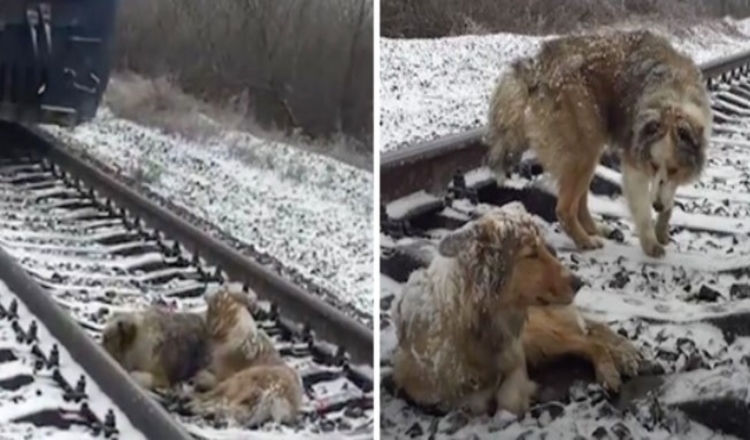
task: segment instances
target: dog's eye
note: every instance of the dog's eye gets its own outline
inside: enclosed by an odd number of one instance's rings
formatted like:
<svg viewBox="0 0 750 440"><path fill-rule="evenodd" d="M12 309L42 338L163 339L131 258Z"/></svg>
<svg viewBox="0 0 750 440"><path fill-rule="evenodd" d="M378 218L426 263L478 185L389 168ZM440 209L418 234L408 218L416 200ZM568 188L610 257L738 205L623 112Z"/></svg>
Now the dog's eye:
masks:
<svg viewBox="0 0 750 440"><path fill-rule="evenodd" d="M676 168L671 167L667 169L668 176L673 176L677 173L678 169Z"/></svg>
<svg viewBox="0 0 750 440"><path fill-rule="evenodd" d="M659 165L654 162L650 162L650 165L651 169L654 173L658 172L659 168Z"/></svg>
<svg viewBox="0 0 750 440"><path fill-rule="evenodd" d="M650 136L655 134L659 131L660 127L660 123L657 121L649 121L644 127L643 132L646 136Z"/></svg>

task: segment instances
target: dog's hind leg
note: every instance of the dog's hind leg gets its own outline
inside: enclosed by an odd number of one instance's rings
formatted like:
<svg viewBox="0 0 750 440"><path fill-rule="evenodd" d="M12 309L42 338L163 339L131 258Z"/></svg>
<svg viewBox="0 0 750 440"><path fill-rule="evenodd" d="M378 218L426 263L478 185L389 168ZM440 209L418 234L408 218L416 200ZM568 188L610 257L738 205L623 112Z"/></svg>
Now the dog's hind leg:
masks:
<svg viewBox="0 0 750 440"><path fill-rule="evenodd" d="M578 217L581 224L585 231L590 235L595 236L608 237L612 231L607 225L594 221L588 208L588 188L581 196L578 208Z"/></svg>
<svg viewBox="0 0 750 440"><path fill-rule="evenodd" d="M582 196L587 193L590 181L590 173L580 173L590 165L586 163L582 165L568 166L563 169L559 181L559 196L557 204L556 213L562 227L580 249L594 249L603 247L603 243L598 237L590 235L580 220L580 210L584 209L588 213L588 207L581 208L581 201L588 201ZM595 168L595 164L589 168ZM593 221L588 214L589 220ZM587 225L594 228L595 226Z"/></svg>

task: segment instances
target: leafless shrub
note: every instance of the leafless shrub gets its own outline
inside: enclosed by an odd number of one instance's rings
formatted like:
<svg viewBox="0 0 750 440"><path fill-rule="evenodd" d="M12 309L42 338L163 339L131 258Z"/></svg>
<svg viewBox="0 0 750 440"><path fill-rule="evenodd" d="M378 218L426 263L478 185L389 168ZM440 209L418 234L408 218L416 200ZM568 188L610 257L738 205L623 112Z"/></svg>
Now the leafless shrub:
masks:
<svg viewBox="0 0 750 440"><path fill-rule="evenodd" d="M564 33L579 30L584 27L612 24L623 20L636 18L659 22L668 26L682 26L706 17L720 17L724 15L747 15L750 11L750 4L744 0L676 0L672 1L658 0L381 0L381 35L390 37L431 38L455 34L469 34L491 32L507 32L533 34Z"/></svg>
<svg viewBox="0 0 750 440"><path fill-rule="evenodd" d="M192 97L185 94L172 84L168 78L164 77L149 79L133 74L118 74L113 76L107 89L104 99L109 108L118 116L135 121L143 125L155 127L173 134L179 134L191 140L200 140L218 134L220 126L203 115L208 111L208 107Z"/></svg>
<svg viewBox="0 0 750 440"><path fill-rule="evenodd" d="M167 74L185 92L207 102L228 106L254 119L265 129L276 129L292 135L297 128L306 136L317 140L345 135L358 140L357 150L371 150L373 93L373 19L372 0L192 0L187 2L176 0L128 0L120 3L115 52L115 68L136 72L153 79ZM369 146L358 146L370 140Z"/></svg>

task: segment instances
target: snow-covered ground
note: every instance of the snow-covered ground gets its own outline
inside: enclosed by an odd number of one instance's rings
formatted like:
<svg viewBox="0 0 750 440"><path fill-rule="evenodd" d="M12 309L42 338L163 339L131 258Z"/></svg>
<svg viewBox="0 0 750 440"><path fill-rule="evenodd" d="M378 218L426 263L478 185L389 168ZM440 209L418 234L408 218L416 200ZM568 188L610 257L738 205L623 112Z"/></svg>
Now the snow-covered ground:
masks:
<svg viewBox="0 0 750 440"><path fill-rule="evenodd" d="M556 223L548 224L539 218L548 242L556 248L563 263L589 283L576 297L575 304L590 317L607 322L613 330L626 335L638 346L653 371L696 374L708 393L735 392L750 405L750 395L746 393L748 374L747 368L750 338L737 336L705 321L727 314L750 314L750 277L739 269L746 267L750 254L749 223L744 215L750 203L749 187L740 183L750 176L748 166L750 128L728 138L714 138L709 155L709 171L699 183L677 194L681 207L674 213L672 239L665 258L659 261L643 256L622 197L589 196L589 205L594 216L605 216L603 222L624 233L623 244L608 240L603 249L580 253ZM669 411L657 417L661 403L643 415L617 411L603 398L599 386L576 385L570 391L573 401L537 405L527 416L517 419L504 412L492 417L467 418L457 412L443 417L427 415L381 388L381 434L390 439L508 438L573 440L579 438L730 439L693 422L678 422ZM390 361L398 342L390 317L390 307L402 293L403 284L381 273L381 377L390 375ZM427 261L437 252L435 246L446 230L438 227L422 231L427 239L381 237L381 246L388 248L412 247ZM459 199L441 213L448 218L467 220L488 207ZM681 390L680 398L688 400L699 398L692 383L677 382L663 399L672 399L676 390ZM532 182L515 177L507 184L522 188ZM473 172L474 177L492 178L488 169ZM416 204L424 200L424 196L411 198Z"/></svg>
<svg viewBox="0 0 750 440"><path fill-rule="evenodd" d="M79 403L68 401L64 396L63 390L55 383L50 369L36 370L34 366L37 359L32 350L33 345L19 342L11 324L12 320L3 317L0 321L0 350L3 354L0 366L0 439L7 440L38 439L55 439L64 440L101 438L88 427L80 425ZM8 310L12 301L17 301L17 323L21 329L29 329L33 321L37 323L37 345L43 354L51 353L52 347L57 344L59 351L59 371L71 386L75 386L79 377L86 377L87 404L102 421L108 409L113 411L120 438L138 440L145 439L143 433L137 430L121 410L117 408L103 391L47 329L28 309L22 301L4 282L0 280L0 302L4 310ZM59 420L63 421L67 418L72 425L66 428L53 425ZM27 417L38 417L36 423ZM28 420L20 423L17 419ZM48 414L58 414L57 418Z"/></svg>
<svg viewBox="0 0 750 440"><path fill-rule="evenodd" d="M306 280L328 292L350 308L363 320L372 315L372 287L373 248L372 231L372 174L329 158L308 152L280 143L263 141L246 133L229 131L203 142L194 142L115 117L106 107L102 107L96 119L72 130L44 127L72 147L79 149L127 176L136 179L158 195L261 252L274 257L283 265L294 270Z"/></svg>
<svg viewBox="0 0 750 440"><path fill-rule="evenodd" d="M672 241L663 260L656 261L643 256L622 197L593 196L588 200L593 214L623 233L624 243L607 242L603 250L578 252L556 224L546 224L547 238L556 248L562 261L589 283L576 298L575 304L596 319L607 321L612 329L628 336L642 351L653 372L678 373L684 378L668 387L661 403L645 403L642 412L619 412L603 396L598 386L577 386L570 389L571 401L537 406L522 419L501 412L493 417L470 418L455 412L441 418L425 414L381 388L381 434L383 438L410 439L496 438L568 440L586 438L713 439L728 438L664 410L663 404L700 398L702 393L734 392L749 405L747 389L750 340L704 321L731 313L746 314L750 309L750 278L744 270L731 270L746 267L750 251L748 212L750 208L750 136L749 101L745 108L737 114L727 115L711 141L706 172L698 183L678 191L679 206L672 218ZM496 35L481 37L460 37L437 40L383 41L381 45L381 151L392 150L418 142L480 126L495 79L506 63L535 49L541 39L508 35ZM693 39L675 40L675 44L701 62L750 49L750 37L721 34L708 28L695 30ZM381 377L389 376L390 358L398 342L390 319L389 306L400 296L403 284L381 270ZM406 238L397 240L381 234L381 248L409 246L418 249L420 257L428 261L445 229L438 227L420 231L427 239ZM468 219L482 209L462 199L443 209L444 217ZM430 195L422 194L387 207L391 216L415 203L423 203ZM471 179L492 178L486 169L473 172ZM715 102L727 105L726 92L717 92ZM530 181L518 178L508 184L529 185ZM620 176L610 170L606 177L615 182ZM738 24L738 28L749 35L747 22Z"/></svg>
<svg viewBox="0 0 750 440"><path fill-rule="evenodd" d="M380 151L400 149L416 143L478 127L485 123L489 97L498 77L506 65L517 57L532 54L545 38L510 34L495 34L486 36L464 36L436 39L395 39L381 38L380 43L380 103L381 107L380 138ZM677 48L689 54L700 63L719 57L731 55L748 48L750 33L750 21L735 22L737 33L722 32L718 27L697 27L688 38L671 36Z"/></svg>

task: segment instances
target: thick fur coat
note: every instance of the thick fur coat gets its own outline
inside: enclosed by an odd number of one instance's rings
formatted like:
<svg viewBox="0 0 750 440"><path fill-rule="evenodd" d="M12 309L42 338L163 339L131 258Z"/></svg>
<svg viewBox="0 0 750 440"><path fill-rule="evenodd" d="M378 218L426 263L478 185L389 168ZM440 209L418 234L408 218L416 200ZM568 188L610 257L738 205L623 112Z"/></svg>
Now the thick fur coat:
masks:
<svg viewBox="0 0 750 440"><path fill-rule="evenodd" d="M210 364L210 337L203 317L197 314L168 311L156 306L142 311L118 313L111 316L102 332L102 344L105 350L142 386L148 389L170 388L181 382L189 380Z"/></svg>
<svg viewBox="0 0 750 440"><path fill-rule="evenodd" d="M611 147L621 157L624 191L644 253L653 257L663 257L669 238L669 221L672 213L676 188L699 178L706 161L706 150L711 132L712 116L709 96L700 70L690 58L676 51L666 39L648 31L636 31L562 37L544 43L536 56L517 60L501 77L491 99L486 140L489 146L488 165L494 169L500 183L528 148L534 151L545 170L553 176L559 185L557 216L564 229L580 249L593 249L603 246L602 237L609 231L594 222L588 208L588 189L605 146ZM656 221L652 219L652 207L658 214Z"/></svg>
<svg viewBox="0 0 750 440"><path fill-rule="evenodd" d="M211 365L197 376L195 385L206 391L197 395L192 404L192 410L202 414L216 414L234 419L245 425L258 425L270 420L278 422L288 422L296 418L302 402L303 390L301 379L295 370L282 360L268 335L258 327L250 311L255 307L255 296L226 287L207 296L206 322L211 342Z"/></svg>
<svg viewBox="0 0 750 440"><path fill-rule="evenodd" d="M492 210L443 238L438 247L439 254L427 268L412 273L401 296L393 305L393 317L399 343L394 356L394 381L397 387L418 404L433 406L445 411L462 408L475 413L485 412L494 406L519 414L527 409L536 386L527 378L525 357L521 338L528 306L570 303L584 283L559 263L545 243L534 220L515 206L506 205Z"/></svg>

